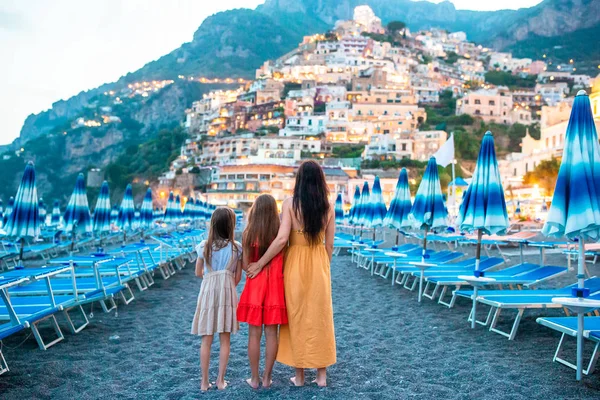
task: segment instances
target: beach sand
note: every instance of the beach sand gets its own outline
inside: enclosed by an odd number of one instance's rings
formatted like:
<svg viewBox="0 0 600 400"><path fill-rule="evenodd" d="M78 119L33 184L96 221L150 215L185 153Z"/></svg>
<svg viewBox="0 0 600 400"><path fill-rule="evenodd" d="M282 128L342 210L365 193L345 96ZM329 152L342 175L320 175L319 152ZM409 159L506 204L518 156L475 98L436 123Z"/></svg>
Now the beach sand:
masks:
<svg viewBox="0 0 600 400"><path fill-rule="evenodd" d="M135 292L136 298L129 306L119 306L118 313L105 314L95 305L89 326L77 335L65 334L65 341L46 351L39 350L33 338L19 334L4 340L4 352L12 371L0 376L0 399L178 399L213 398L226 399L286 397L304 399L322 398L343 399L366 398L377 399L422 398L467 399L600 399L600 372L584 378L583 382L575 382L575 371L551 361L560 335L534 322L538 315L561 315L557 310L526 312L517 338L513 342L480 326L472 331L466 320L471 306L467 300L459 301L455 309L448 309L426 298L421 305L416 302L417 293L402 289L351 264L349 256L336 256L332 265L333 297L338 356L338 363L329 369L329 388L318 388L313 383L303 388L290 387L289 380L294 370L280 364L275 365L273 388L253 391L243 382L250 374L246 355L247 325L243 324L240 333L232 337L231 357L227 377L230 386L222 393L214 389L203 395L199 391L199 338L189 333L200 283L189 266L168 280L156 279L156 285L146 292ZM212 347L211 381L217 377L218 343ZM546 264L566 265L564 255L549 255ZM547 284L551 287L574 281L574 271L568 275ZM566 353L574 357L575 340L570 337ZM538 262L537 252L527 255L527 261ZM588 341L585 354L588 358L593 348ZM592 273L600 274L600 267L592 265ZM314 379L315 371L307 373L307 381Z"/></svg>

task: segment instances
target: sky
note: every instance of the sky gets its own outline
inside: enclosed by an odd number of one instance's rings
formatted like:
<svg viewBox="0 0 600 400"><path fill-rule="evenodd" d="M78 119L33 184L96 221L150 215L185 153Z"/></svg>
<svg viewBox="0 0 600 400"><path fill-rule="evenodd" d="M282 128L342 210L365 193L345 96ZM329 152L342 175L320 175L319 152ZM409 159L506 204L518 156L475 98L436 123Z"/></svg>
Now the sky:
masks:
<svg viewBox="0 0 600 400"><path fill-rule="evenodd" d="M0 65L0 76L3 80L0 92L0 144L10 143L18 136L24 120L30 113L37 113L50 108L53 102L70 97L78 93L118 79L122 76L167 53L192 39L193 34L205 18L219 11L240 7L254 8L265 0L51 0L1 0L0 5L0 51L2 58ZM541 0L496 0L485 2L478 0L452 0L458 9L488 10L527 7L537 4Z"/></svg>

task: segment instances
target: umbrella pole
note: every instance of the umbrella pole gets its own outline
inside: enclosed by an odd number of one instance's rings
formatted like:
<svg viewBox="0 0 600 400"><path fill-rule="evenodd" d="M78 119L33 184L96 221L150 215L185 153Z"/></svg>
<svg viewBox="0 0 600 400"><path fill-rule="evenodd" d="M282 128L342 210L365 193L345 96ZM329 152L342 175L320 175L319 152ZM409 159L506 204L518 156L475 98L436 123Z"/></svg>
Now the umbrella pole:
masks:
<svg viewBox="0 0 600 400"><path fill-rule="evenodd" d="M396 234L395 245L394 250L397 251L399 246L399 239L400 233L398 229L396 230Z"/></svg>
<svg viewBox="0 0 600 400"><path fill-rule="evenodd" d="M419 268L421 269L419 281L419 289L418 300L419 304L421 302L422 294L422 290L424 275L424 268ZM425 229L423 241L423 247L422 258L421 263L425 263L426 250L427 244L427 237L428 229Z"/></svg>
<svg viewBox="0 0 600 400"><path fill-rule="evenodd" d="M480 262L481 248L482 232L479 228L477 235L476 258L475 267L475 271L479 273ZM474 285L473 300L471 322L471 328L473 329L475 328L476 320L477 297L478 295L478 285Z"/></svg>
<svg viewBox="0 0 600 400"><path fill-rule="evenodd" d="M22 267L23 267L23 262L24 244L25 240L24 237L21 237L20 240L19 259L19 266Z"/></svg>
<svg viewBox="0 0 600 400"><path fill-rule="evenodd" d="M578 328L577 333L577 361L576 378L579 382L582 378L582 370L583 360L582 356L583 352L583 342L584 320L584 315L581 309L579 307L577 315L577 324ZM585 259L585 245L583 236L580 236L579 241L579 249L578 272L577 276L578 278L578 289L584 289Z"/></svg>

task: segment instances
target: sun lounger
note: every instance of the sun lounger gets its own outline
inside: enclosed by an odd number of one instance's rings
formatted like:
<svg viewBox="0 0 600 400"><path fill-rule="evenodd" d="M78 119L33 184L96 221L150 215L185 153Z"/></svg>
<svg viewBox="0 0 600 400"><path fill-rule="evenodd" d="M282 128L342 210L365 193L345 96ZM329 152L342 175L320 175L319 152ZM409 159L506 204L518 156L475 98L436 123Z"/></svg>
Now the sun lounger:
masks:
<svg viewBox="0 0 600 400"><path fill-rule="evenodd" d="M524 290L483 290L478 292L477 302L489 306L490 310L485 322L477 321L480 325L490 326L489 330L507 337L509 340L513 340L516 336L521 319L525 311L529 309L559 309L563 307L559 304L552 302L552 297L571 296L571 289L578 284L573 284L562 288L556 289ZM517 314L514 319L509 332L502 331L497 326L501 312L509 309L517 310ZM594 294L600 291L600 278L595 277L585 280L585 286ZM462 297L472 299L473 290L459 290L456 294L457 297Z"/></svg>
<svg viewBox="0 0 600 400"><path fill-rule="evenodd" d="M537 323L559 332L562 334L552 361L558 362L573 369L577 369L577 366L563 358L563 345L567 336L577 337L577 317L543 317L536 320ZM584 317L584 327L583 336L594 343L594 348L589 362L587 368L583 369L584 374L588 375L593 373L600 354L600 317ZM600 300L600 294L592 297Z"/></svg>

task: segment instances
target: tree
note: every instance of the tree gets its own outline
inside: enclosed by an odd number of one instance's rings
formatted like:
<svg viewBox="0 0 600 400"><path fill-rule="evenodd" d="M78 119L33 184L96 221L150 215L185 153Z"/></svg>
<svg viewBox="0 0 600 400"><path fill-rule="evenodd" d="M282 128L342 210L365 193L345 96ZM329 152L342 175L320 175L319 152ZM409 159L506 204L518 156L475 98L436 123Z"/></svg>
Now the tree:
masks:
<svg viewBox="0 0 600 400"><path fill-rule="evenodd" d="M526 173L523 180L525 184L533 185L537 184L540 188L544 189L547 196L552 196L555 186L560 166L560 161L554 157L549 160L543 160L535 167L533 171Z"/></svg>
<svg viewBox="0 0 600 400"><path fill-rule="evenodd" d="M406 26L407 25L403 22L399 21L390 21L387 25L387 29L390 34L395 35L399 32L404 30Z"/></svg>

